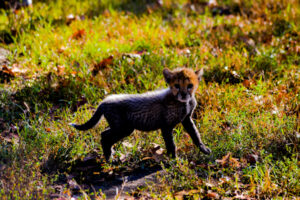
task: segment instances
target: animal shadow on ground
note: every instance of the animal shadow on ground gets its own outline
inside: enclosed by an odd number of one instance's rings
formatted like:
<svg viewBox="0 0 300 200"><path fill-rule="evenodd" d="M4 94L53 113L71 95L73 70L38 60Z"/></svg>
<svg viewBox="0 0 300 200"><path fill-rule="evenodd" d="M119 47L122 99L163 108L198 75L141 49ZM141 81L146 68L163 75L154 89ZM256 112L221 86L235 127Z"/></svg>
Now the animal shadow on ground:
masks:
<svg viewBox="0 0 300 200"><path fill-rule="evenodd" d="M116 196L116 190L123 193L128 192L132 192L138 188L145 185L147 181L155 182L155 174L162 169L160 165L149 160L143 160L133 165L125 164L120 161L115 161L108 165L102 156L101 158L97 153L92 153L83 159L79 159L69 164L61 164L65 162L57 157L50 157L44 164L42 168L44 173L53 174L59 174L59 177L55 184L58 185L67 185L73 195L80 195L82 190L93 192L101 190L105 194L107 198L112 198ZM59 197L59 191L52 197Z"/></svg>

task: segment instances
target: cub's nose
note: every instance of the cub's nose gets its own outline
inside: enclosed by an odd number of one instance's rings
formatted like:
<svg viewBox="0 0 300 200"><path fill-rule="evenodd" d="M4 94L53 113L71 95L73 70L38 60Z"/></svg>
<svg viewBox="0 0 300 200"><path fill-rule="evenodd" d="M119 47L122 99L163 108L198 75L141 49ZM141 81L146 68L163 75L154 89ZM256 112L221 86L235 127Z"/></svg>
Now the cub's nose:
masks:
<svg viewBox="0 0 300 200"><path fill-rule="evenodd" d="M187 95L187 93L183 92L180 93L183 99L185 99Z"/></svg>

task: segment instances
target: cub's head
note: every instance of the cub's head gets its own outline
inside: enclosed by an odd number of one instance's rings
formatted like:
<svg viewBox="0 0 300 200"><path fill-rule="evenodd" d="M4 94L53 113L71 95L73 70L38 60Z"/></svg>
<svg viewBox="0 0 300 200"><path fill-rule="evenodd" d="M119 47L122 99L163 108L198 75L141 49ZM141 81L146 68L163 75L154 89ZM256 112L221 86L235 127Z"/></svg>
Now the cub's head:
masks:
<svg viewBox="0 0 300 200"><path fill-rule="evenodd" d="M193 69L185 68L179 68L175 69L172 71L166 68L163 70L163 74L167 83L168 83L173 94L179 102L188 102L195 92L198 87L200 81L203 74L203 69L202 69L195 71L191 70Z"/></svg>

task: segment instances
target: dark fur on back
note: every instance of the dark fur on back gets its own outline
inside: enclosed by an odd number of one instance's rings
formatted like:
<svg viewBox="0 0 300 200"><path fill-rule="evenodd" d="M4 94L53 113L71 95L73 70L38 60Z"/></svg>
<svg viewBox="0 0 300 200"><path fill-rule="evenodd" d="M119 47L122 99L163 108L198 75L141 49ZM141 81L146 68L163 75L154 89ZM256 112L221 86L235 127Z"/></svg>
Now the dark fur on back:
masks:
<svg viewBox="0 0 300 200"><path fill-rule="evenodd" d="M173 93L171 87L163 90L159 90L142 94L129 94L111 95L103 100L90 120L81 125L72 124L77 130L86 130L95 126L99 121L102 115L105 117L109 124L109 128L102 133L102 138L101 142L105 157L108 161L111 154L111 146L123 138L131 134L134 129L146 131L161 129L163 137L165 141L168 154L171 154L174 158L176 155L176 148L173 141L172 132L173 128L179 123L182 123L185 128L188 132L196 145L205 153L209 154L210 150L202 142L199 134L191 118L193 111L197 104L194 96L194 92L191 92L190 98L182 100L178 100L177 96ZM176 79L184 78L185 79L190 77L184 76ZM178 73L181 73L180 69Z"/></svg>

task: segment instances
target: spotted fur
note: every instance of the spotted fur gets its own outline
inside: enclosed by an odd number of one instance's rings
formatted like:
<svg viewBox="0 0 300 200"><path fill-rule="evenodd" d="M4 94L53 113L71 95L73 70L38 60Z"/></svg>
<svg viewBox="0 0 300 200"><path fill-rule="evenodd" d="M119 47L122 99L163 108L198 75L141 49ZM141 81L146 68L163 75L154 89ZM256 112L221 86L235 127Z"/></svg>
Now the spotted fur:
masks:
<svg viewBox="0 0 300 200"><path fill-rule="evenodd" d="M134 129L145 131L161 129L162 133L167 149L167 153L174 157L176 156L176 148L173 140L172 133L173 128L179 123L181 122L191 137L195 145L199 147L201 151L207 154L211 152L202 142L199 134L194 123L191 118L193 111L195 108L197 103L194 95L203 72L202 70L195 71L185 68L179 68L172 71L168 69L163 69L163 74L167 83L169 84L169 88L145 93L143 94L127 94L111 95L105 98L98 107L92 118L82 125L70 124L79 130L87 130L95 126L99 121L102 115L104 116L109 124L109 128L103 132L101 141L103 150L106 160L109 160L111 153L111 147L123 138L130 135Z"/></svg>

